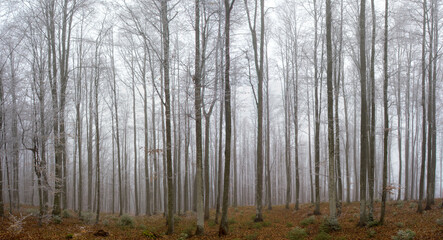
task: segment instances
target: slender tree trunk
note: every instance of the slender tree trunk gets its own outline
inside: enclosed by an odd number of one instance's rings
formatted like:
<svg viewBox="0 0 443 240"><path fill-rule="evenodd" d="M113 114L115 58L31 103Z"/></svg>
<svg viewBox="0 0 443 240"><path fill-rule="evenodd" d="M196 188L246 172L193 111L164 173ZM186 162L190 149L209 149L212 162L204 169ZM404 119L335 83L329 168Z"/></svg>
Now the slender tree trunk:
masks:
<svg viewBox="0 0 443 240"><path fill-rule="evenodd" d="M219 236L223 235L227 235L228 231L228 225L227 216L229 195L230 177L230 167L231 145L231 105L230 74L230 14L235 0L233 0L229 5L229 0L225 0L225 59L226 57L225 66L225 77L224 81L225 85L225 93L224 97L225 105L225 122L226 126L225 131L225 161L224 184L222 214L220 226L219 231Z"/></svg>
<svg viewBox="0 0 443 240"><path fill-rule="evenodd" d="M367 87L366 74L366 30L366 0L361 0L360 7L359 27L360 57L360 73L361 95L361 135L360 170L360 215L359 226L363 226L367 224L366 200L367 166L368 162L368 123L367 119L368 113L367 94L366 91Z"/></svg>
<svg viewBox="0 0 443 240"><path fill-rule="evenodd" d="M375 171L375 135L376 116L375 95L375 51L376 29L376 24L375 7L374 0L371 0L372 25L371 48L370 71L370 79L371 83L370 94L371 105L370 107L371 111L370 115L369 142L369 155L368 168L369 200L369 204L368 221L373 221L374 197Z"/></svg>
<svg viewBox="0 0 443 240"><path fill-rule="evenodd" d="M426 36L425 38L426 32L426 25L427 1L425 0L423 2L423 18L422 53L422 97L421 101L422 107L422 147L421 151L422 157L421 167L419 193L418 207L417 212L422 214L423 210L422 202L424 197L425 166L426 164L426 142L427 138L426 137L427 131L426 124L427 126L426 117L426 87L425 83L426 77L426 58L425 54Z"/></svg>
<svg viewBox="0 0 443 240"><path fill-rule="evenodd" d="M173 184L172 165L172 159L171 144L172 140L171 133L171 116L170 93L170 88L169 65L169 29L168 8L168 4L167 0L161 0L161 16L162 28L163 62L164 87L165 101L166 130L166 155L167 166L168 204L168 208L167 223L168 227L167 234L169 235L174 232L174 201L175 201Z"/></svg>
<svg viewBox="0 0 443 240"><path fill-rule="evenodd" d="M329 171L328 184L329 210L330 224L334 224L338 225L337 219L337 208L336 210L337 203L336 186L335 171L334 134L334 125L333 106L334 102L333 95L333 67L332 44L332 17L331 0L326 0L326 30L327 52L327 88L328 110L328 147Z"/></svg>
<svg viewBox="0 0 443 240"><path fill-rule="evenodd" d="M383 95L384 117L384 123L383 152L383 168L382 191L382 204L381 209L380 224L384 223L385 212L386 206L387 188L387 184L388 152L388 137L390 129L389 126L389 119L388 110L389 112L388 103L388 82L389 78L388 73L388 14L389 10L388 5L388 0L385 0L385 15L384 38L384 45L383 68L384 73L383 90Z"/></svg>
<svg viewBox="0 0 443 240"><path fill-rule="evenodd" d="M314 112L315 117L314 118L315 125L314 134L314 147L315 169L315 204L314 215L320 215L320 177L319 179L320 171L320 137L319 139L320 124L319 95L318 90L319 86L318 65L318 59L317 55L318 47L318 17L316 0L314 0L314 23L315 27L314 50L314 87L315 91Z"/></svg>
<svg viewBox="0 0 443 240"><path fill-rule="evenodd" d="M0 71L0 141L0 151L1 151L4 144L4 139L3 120L4 108L3 110L4 102L3 79L3 73L1 68ZM3 155L1 155L0 158L0 217L4 217L4 211L3 190ZM38 185L41 186L41 184ZM38 191L41 192L41 190ZM41 199L40 202L41 204Z"/></svg>
<svg viewBox="0 0 443 240"><path fill-rule="evenodd" d="M100 76L99 70L98 68L97 70L97 74L95 77L95 110L94 114L95 118L95 131L96 163L96 180L97 178L96 188L97 200L96 198L97 203L96 212L96 217L95 221L97 225L99 221L100 207L100 192L101 188L100 183L100 141L99 120L99 114L98 110L99 108L98 101L99 103L98 97L99 87L98 83ZM100 65L100 63L98 63L97 69ZM96 59L99 62L101 62L100 61Z"/></svg>
<svg viewBox="0 0 443 240"><path fill-rule="evenodd" d="M196 235L202 235L204 232L204 202L203 204L204 196L203 175L202 152L202 108L201 85L200 46L200 0L195 0L195 71L193 81L194 79L195 99L195 110L196 132L196 180L197 200L196 198L197 206L197 226Z"/></svg>

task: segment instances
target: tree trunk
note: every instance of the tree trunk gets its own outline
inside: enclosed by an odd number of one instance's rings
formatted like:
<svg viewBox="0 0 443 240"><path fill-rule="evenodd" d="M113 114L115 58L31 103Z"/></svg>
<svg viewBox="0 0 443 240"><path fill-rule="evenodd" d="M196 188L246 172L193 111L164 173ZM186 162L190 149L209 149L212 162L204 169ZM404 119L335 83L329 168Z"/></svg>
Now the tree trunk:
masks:
<svg viewBox="0 0 443 240"><path fill-rule="evenodd" d="M320 171L320 140L319 136L320 126L320 118L319 95L318 90L319 86L318 65L318 59L317 55L318 47L318 20L317 5L316 0L314 0L314 24L315 28L314 49L314 87L315 91L314 95L315 95L314 107L315 111L314 116L315 114L314 120L315 124L314 135L314 143L315 173L315 204L314 215L320 215L320 177L319 179Z"/></svg>
<svg viewBox="0 0 443 240"><path fill-rule="evenodd" d="M360 74L361 96L361 140L360 145L361 143L360 162L360 215L359 226L363 226L367 224L366 201L366 188L367 178L366 171L367 173L368 153L368 123L367 119L368 113L367 95L366 91L367 87L366 76L366 32L366 0L361 0L360 7L359 27L360 57Z"/></svg>
<svg viewBox="0 0 443 240"><path fill-rule="evenodd" d="M422 157L421 167L419 193L418 207L417 212L422 214L423 210L422 201L424 197L425 166L426 164L426 136L427 130L426 125L426 87L425 83L426 77L426 58L425 54L426 38L426 27L427 1L425 0L423 2L423 18L422 53L422 97L421 101L422 107L422 147L421 151Z"/></svg>
<svg viewBox="0 0 443 240"><path fill-rule="evenodd" d="M172 158L171 145L172 141L171 132L171 116L170 93L170 88L169 65L169 28L168 9L168 5L167 0L161 0L161 11L162 33L163 55L163 66L164 82L165 104L166 128L166 140L167 170L168 200L168 208L167 223L168 227L167 234L169 235L173 233L174 229L174 201L175 201L173 184L172 165Z"/></svg>
<svg viewBox="0 0 443 240"><path fill-rule="evenodd" d="M369 141L369 155L368 168L369 200L369 204L368 221L373 221L374 197L375 170L375 134L376 117L375 96L375 51L376 29L376 24L375 7L374 0L371 0L372 26L372 31L370 69L370 79L371 83L370 94L371 105L370 107L371 111L370 116Z"/></svg>
<svg viewBox="0 0 443 240"><path fill-rule="evenodd" d="M230 177L230 167L231 145L231 104L230 75L230 14L235 0L233 0L229 5L229 0L224 0L225 8L225 72L225 77L224 81L225 85L225 93L224 97L225 107L225 122L226 126L225 131L225 161L224 184L222 214L220 226L219 231L219 236L223 235L227 235L228 231L228 222L227 216L229 195Z"/></svg>
<svg viewBox="0 0 443 240"><path fill-rule="evenodd" d="M333 93L333 67L332 44L332 17L331 0L326 0L326 30L327 52L327 88L328 110L328 147L329 171L328 184L329 210L330 224L338 225L337 219L337 212L336 205L337 207L336 192L335 166L334 141L334 121L333 108L334 104Z"/></svg>
<svg viewBox="0 0 443 240"><path fill-rule="evenodd" d="M201 85L200 50L200 0L195 0L195 71L193 81L194 79L195 99L195 110L196 132L196 183L197 197L196 201L197 205L197 226L196 235L202 235L204 232L204 202L203 204L204 196L203 176L202 155L202 108Z"/></svg>
<svg viewBox="0 0 443 240"><path fill-rule="evenodd" d="M389 10L388 5L388 0L385 0L385 12L384 41L384 45L383 68L384 73L383 90L383 96L384 118L384 125L383 130L384 128L383 145L383 168L382 191L382 204L381 209L380 224L384 223L385 212L386 206L387 188L387 184L388 152L388 137L390 129L389 126L389 119L388 110L389 112L388 103L388 14Z"/></svg>

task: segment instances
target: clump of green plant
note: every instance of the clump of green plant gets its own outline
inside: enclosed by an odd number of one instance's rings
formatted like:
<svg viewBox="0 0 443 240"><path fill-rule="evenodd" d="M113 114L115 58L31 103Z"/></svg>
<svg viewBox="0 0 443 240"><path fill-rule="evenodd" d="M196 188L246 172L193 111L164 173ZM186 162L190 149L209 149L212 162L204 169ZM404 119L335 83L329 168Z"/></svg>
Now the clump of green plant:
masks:
<svg viewBox="0 0 443 240"><path fill-rule="evenodd" d="M258 237L258 233L254 233L252 234L246 235L245 238L247 240L256 240Z"/></svg>
<svg viewBox="0 0 443 240"><path fill-rule="evenodd" d="M305 239L308 235L305 229L299 227L295 227L288 233L287 238L291 240L301 240Z"/></svg>
<svg viewBox="0 0 443 240"><path fill-rule="evenodd" d="M132 217L128 215L124 214L126 215L122 215L119 219L117 224L120 226L125 227L133 227L134 225L134 221Z"/></svg>
<svg viewBox="0 0 443 240"><path fill-rule="evenodd" d="M184 240L188 238L189 236L185 233L181 233L178 239L179 240Z"/></svg>
<svg viewBox="0 0 443 240"><path fill-rule="evenodd" d="M397 216L397 212L393 212L393 216Z"/></svg>
<svg viewBox="0 0 443 240"><path fill-rule="evenodd" d="M189 237L193 236L196 230L196 225L194 224L190 226L189 226L186 228L185 228L183 233L187 234L188 238Z"/></svg>
<svg viewBox="0 0 443 240"><path fill-rule="evenodd" d="M443 226L443 218L438 219L436 221L437 225L442 226Z"/></svg>
<svg viewBox="0 0 443 240"><path fill-rule="evenodd" d="M70 233L66 235L65 238L68 239L73 239L74 235Z"/></svg>
<svg viewBox="0 0 443 240"><path fill-rule="evenodd" d="M261 225L264 227L270 227L272 225L271 222L267 221L264 221L264 223L263 221Z"/></svg>
<svg viewBox="0 0 443 240"><path fill-rule="evenodd" d="M304 219L301 222L300 220L300 225L303 226L307 226L313 224L315 221L315 217L313 216L309 216L311 217L308 217Z"/></svg>
<svg viewBox="0 0 443 240"><path fill-rule="evenodd" d="M88 224L92 224L94 221L95 214L91 212L82 212L80 219L81 220L86 223Z"/></svg>
<svg viewBox="0 0 443 240"><path fill-rule="evenodd" d="M102 224L105 226L109 226L109 221L110 220L106 219L102 221Z"/></svg>
<svg viewBox="0 0 443 240"><path fill-rule="evenodd" d="M142 235L147 238L150 239L159 239L160 237L160 236L152 231L146 230L144 231L143 231Z"/></svg>
<svg viewBox="0 0 443 240"><path fill-rule="evenodd" d="M228 224L231 225L236 223L236 220L234 218L230 218L228 221Z"/></svg>
<svg viewBox="0 0 443 240"><path fill-rule="evenodd" d="M142 224L139 224L137 227L138 229L145 230L147 229L146 225Z"/></svg>
<svg viewBox="0 0 443 240"><path fill-rule="evenodd" d="M286 227L290 227L289 228L293 227L293 223L289 222L286 224Z"/></svg>
<svg viewBox="0 0 443 240"><path fill-rule="evenodd" d="M212 227L216 226L216 224L214 220L209 220L208 222L208 226Z"/></svg>
<svg viewBox="0 0 443 240"><path fill-rule="evenodd" d="M263 227L261 223L259 222L256 222L252 223L252 224L251 228L256 229L261 229Z"/></svg>
<svg viewBox="0 0 443 240"><path fill-rule="evenodd" d="M374 238L376 234L376 231L373 229L369 229L371 230L368 230L367 234L369 238Z"/></svg>
<svg viewBox="0 0 443 240"><path fill-rule="evenodd" d="M174 216L174 223L178 223L182 220L181 219L179 216L175 215Z"/></svg>
<svg viewBox="0 0 443 240"><path fill-rule="evenodd" d="M72 216L70 212L66 209L64 210L63 210L61 214L62 218L71 218Z"/></svg>
<svg viewBox="0 0 443 240"><path fill-rule="evenodd" d="M339 224L337 220L332 220L329 218L325 218L321 225L320 226L320 231L328 233L333 231L337 231L341 229Z"/></svg>
<svg viewBox="0 0 443 240"><path fill-rule="evenodd" d="M394 224L396 225L396 226L400 228L402 228L406 225L402 222L398 222Z"/></svg>
<svg viewBox="0 0 443 240"><path fill-rule="evenodd" d="M398 208L403 208L404 206L404 202L402 201L397 201L396 206Z"/></svg>
<svg viewBox="0 0 443 240"><path fill-rule="evenodd" d="M408 229L404 230L399 230L397 233L397 235L390 237L394 240L410 240L414 239L414 238L416 234L412 230Z"/></svg>
<svg viewBox="0 0 443 240"><path fill-rule="evenodd" d="M327 233L322 231L323 232L321 232L315 236L314 240L329 240L333 238Z"/></svg>
<svg viewBox="0 0 443 240"><path fill-rule="evenodd" d="M56 215L57 216L53 216L52 221L53 223L57 224L61 224L62 222L62 218L61 217Z"/></svg>
<svg viewBox="0 0 443 240"><path fill-rule="evenodd" d="M371 228L372 227L378 226L379 224L379 222L375 220L371 221L370 221L367 223L367 227Z"/></svg>
<svg viewBox="0 0 443 240"><path fill-rule="evenodd" d="M411 202L409 205L409 208L412 209L417 208L417 204L415 202Z"/></svg>

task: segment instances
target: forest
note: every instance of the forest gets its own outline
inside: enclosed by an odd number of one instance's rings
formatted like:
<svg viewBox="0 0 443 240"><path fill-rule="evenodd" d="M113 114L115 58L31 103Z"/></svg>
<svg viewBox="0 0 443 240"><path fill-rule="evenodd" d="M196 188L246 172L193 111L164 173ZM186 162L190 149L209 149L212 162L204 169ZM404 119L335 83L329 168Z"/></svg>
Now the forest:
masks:
<svg viewBox="0 0 443 240"><path fill-rule="evenodd" d="M441 239L443 235L443 156L442 114L437 114L443 107L443 70L442 51L443 2L437 0L102 0L2 0L0 4L0 239L256 239Z"/></svg>

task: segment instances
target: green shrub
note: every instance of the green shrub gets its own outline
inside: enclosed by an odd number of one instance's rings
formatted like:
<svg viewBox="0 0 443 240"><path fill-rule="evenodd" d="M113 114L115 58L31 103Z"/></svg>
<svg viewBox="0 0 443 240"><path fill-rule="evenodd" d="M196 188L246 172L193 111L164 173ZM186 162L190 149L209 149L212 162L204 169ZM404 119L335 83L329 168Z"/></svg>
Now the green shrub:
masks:
<svg viewBox="0 0 443 240"><path fill-rule="evenodd" d="M147 230L146 230L144 231L143 231L142 235L149 239L157 239L162 238L159 235L151 231Z"/></svg>
<svg viewBox="0 0 443 240"><path fill-rule="evenodd" d="M73 239L74 235L70 233L71 234L68 234L64 237L67 239Z"/></svg>
<svg viewBox="0 0 443 240"><path fill-rule="evenodd" d="M267 221L264 221L264 223L263 221L261 225L264 227L270 227L272 225L271 222Z"/></svg>
<svg viewBox="0 0 443 240"><path fill-rule="evenodd" d="M303 226L307 226L314 223L315 221L315 217L313 216L309 216L311 217L306 218L301 221L300 220L300 225Z"/></svg>
<svg viewBox="0 0 443 240"><path fill-rule="evenodd" d="M305 239L308 235L305 229L299 227L295 227L288 233L287 238L291 240L301 240Z"/></svg>
<svg viewBox="0 0 443 240"><path fill-rule="evenodd" d="M94 220L95 214L91 212L82 212L80 219L81 220L86 223L89 224L95 223L94 222Z"/></svg>
<svg viewBox="0 0 443 240"><path fill-rule="evenodd" d="M398 208L403 208L404 206L404 202L402 201L397 201L396 206Z"/></svg>
<svg viewBox="0 0 443 240"><path fill-rule="evenodd" d="M314 240L329 240L333 238L328 234L329 233L324 232L320 232L319 234L315 236Z"/></svg>
<svg viewBox="0 0 443 240"><path fill-rule="evenodd" d="M70 212L66 209L64 210L63 210L61 214L62 218L71 218L72 216Z"/></svg>
<svg viewBox="0 0 443 240"><path fill-rule="evenodd" d="M180 240L184 240L188 238L189 236L185 233L181 233L179 238L177 239Z"/></svg>
<svg viewBox="0 0 443 240"><path fill-rule="evenodd" d="M182 220L181 219L179 216L175 215L174 216L174 223L178 223Z"/></svg>
<svg viewBox="0 0 443 240"><path fill-rule="evenodd" d="M252 234L246 235L245 238L247 240L256 240L258 237L258 233L254 233Z"/></svg>
<svg viewBox="0 0 443 240"><path fill-rule="evenodd" d="M443 226L443 218L438 219L436 221L437 225L442 226Z"/></svg>
<svg viewBox="0 0 443 240"><path fill-rule="evenodd" d="M417 208L417 204L415 202L411 202L409 205L409 208L412 209Z"/></svg>
<svg viewBox="0 0 443 240"><path fill-rule="evenodd" d="M293 223L289 222L286 224L286 227L290 227L289 228L293 227Z"/></svg>
<svg viewBox="0 0 443 240"><path fill-rule="evenodd" d="M148 228L143 224L141 224L137 226L137 228L142 230L146 230Z"/></svg>
<svg viewBox="0 0 443 240"><path fill-rule="evenodd" d="M102 221L102 224L105 226L109 226L109 221L110 220L106 219Z"/></svg>
<svg viewBox="0 0 443 240"><path fill-rule="evenodd" d="M402 228L406 225L402 222L398 222L394 224L396 225L396 226L400 228Z"/></svg>
<svg viewBox="0 0 443 240"><path fill-rule="evenodd" d="M194 232L195 234L196 229L196 225L190 225L192 226L187 226L189 227L185 228L183 233L184 233L189 237L193 236Z"/></svg>
<svg viewBox="0 0 443 240"><path fill-rule="evenodd" d="M212 227L216 226L216 224L214 220L209 220L208 222L208 226Z"/></svg>
<svg viewBox="0 0 443 240"><path fill-rule="evenodd" d="M228 224L231 225L236 223L236 220L234 218L230 218L228 221Z"/></svg>
<svg viewBox="0 0 443 240"><path fill-rule="evenodd" d="M370 221L367 223L367 227L371 228L372 227L378 226L379 224L379 222L375 220L371 221Z"/></svg>
<svg viewBox="0 0 443 240"><path fill-rule="evenodd" d="M61 224L62 222L62 218L59 216L53 216L52 221L53 223L57 224Z"/></svg>
<svg viewBox="0 0 443 240"><path fill-rule="evenodd" d="M374 238L376 234L376 231L373 229L369 229L371 230L368 230L367 234L369 238Z"/></svg>
<svg viewBox="0 0 443 240"><path fill-rule="evenodd" d="M328 233L333 231L337 231L340 230L340 227L337 220L332 220L329 218L325 218L321 225L320 226L320 231Z"/></svg>
<svg viewBox="0 0 443 240"><path fill-rule="evenodd" d="M407 230L399 230L397 233L397 235L390 237L394 240L410 240L414 239L416 233L409 229L405 229Z"/></svg>
<svg viewBox="0 0 443 240"><path fill-rule="evenodd" d="M128 215L123 215L119 218L118 223L119 226L128 227L133 227L134 225L134 221L132 217Z"/></svg>

